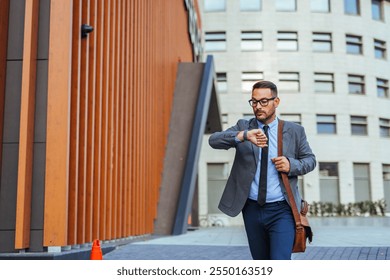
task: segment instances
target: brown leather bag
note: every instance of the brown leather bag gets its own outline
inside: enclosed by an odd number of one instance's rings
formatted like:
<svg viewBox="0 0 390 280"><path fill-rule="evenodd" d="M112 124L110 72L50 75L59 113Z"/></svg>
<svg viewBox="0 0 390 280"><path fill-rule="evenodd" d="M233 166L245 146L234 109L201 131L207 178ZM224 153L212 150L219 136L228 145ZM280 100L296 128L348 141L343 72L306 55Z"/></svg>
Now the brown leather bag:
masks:
<svg viewBox="0 0 390 280"><path fill-rule="evenodd" d="M295 253L301 252L305 252L306 248L306 242L308 238L310 244L312 242L313 234L306 215L309 208L309 204L304 200L302 200L301 211L299 214L298 211L288 178L287 173L281 172L282 179L285 186L290 204L294 218L296 231L295 236L294 244L292 252ZM278 156L283 156L283 132L282 134L284 121L279 119L278 132Z"/></svg>

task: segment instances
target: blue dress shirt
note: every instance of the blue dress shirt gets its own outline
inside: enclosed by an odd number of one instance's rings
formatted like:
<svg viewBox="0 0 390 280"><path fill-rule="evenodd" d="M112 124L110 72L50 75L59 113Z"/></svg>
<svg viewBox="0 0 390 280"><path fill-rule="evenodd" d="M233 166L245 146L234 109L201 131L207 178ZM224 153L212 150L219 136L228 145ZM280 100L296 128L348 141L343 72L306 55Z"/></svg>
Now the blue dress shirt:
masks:
<svg viewBox="0 0 390 280"><path fill-rule="evenodd" d="M270 159L277 157L278 129L278 120L276 117L275 120L268 124L269 128L268 130L269 140L268 148L269 152L268 159L267 188L266 203L274 202L284 200L284 197L280 185L279 180L279 176L274 164ZM259 152L259 159L255 176L250 188L249 198L253 200L257 200L258 194L259 183L260 175L260 167L262 149L260 147ZM263 129L264 126L265 125L258 121L259 128Z"/></svg>

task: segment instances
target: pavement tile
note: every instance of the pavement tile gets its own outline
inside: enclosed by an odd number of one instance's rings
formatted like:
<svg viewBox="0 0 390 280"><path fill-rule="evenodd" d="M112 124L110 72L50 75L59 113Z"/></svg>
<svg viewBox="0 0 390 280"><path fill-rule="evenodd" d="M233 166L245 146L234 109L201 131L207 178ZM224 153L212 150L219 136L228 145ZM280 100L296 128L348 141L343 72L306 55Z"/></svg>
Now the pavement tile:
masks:
<svg viewBox="0 0 390 280"><path fill-rule="evenodd" d="M119 260L241 260L251 260L244 227L214 227L212 228L202 228L177 236L160 236L147 240L135 242L120 246L116 249L104 255L104 259ZM361 217L348 219L336 218L311 219L312 227L316 230L313 242L307 246L306 252L293 254L291 259L296 260L390 260L390 217L383 217L375 219Z"/></svg>

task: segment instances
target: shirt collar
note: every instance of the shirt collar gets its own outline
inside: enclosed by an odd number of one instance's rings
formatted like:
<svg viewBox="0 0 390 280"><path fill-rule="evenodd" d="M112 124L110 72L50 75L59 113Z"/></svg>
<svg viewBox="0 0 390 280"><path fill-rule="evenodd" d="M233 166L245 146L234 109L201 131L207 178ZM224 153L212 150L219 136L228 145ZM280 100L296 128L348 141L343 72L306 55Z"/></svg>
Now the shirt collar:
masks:
<svg viewBox="0 0 390 280"><path fill-rule="evenodd" d="M277 127L278 123L278 119L276 116L275 118L272 122L268 124L269 128L271 129L275 127ZM259 129L260 127L262 130L265 125L261 122L257 120L258 125Z"/></svg>

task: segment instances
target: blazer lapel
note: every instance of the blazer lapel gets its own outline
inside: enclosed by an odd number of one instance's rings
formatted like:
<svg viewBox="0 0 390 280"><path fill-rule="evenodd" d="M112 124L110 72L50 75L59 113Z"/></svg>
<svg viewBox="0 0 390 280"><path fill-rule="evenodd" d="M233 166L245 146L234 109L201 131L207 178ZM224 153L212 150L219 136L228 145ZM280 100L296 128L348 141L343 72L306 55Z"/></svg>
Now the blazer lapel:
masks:
<svg viewBox="0 0 390 280"><path fill-rule="evenodd" d="M259 147L251 143L250 144L250 145L252 148L253 153L255 161L256 166L257 166L259 159ZM249 122L249 128L247 129L251 130L254 129L258 129L258 124L256 118L252 118Z"/></svg>
<svg viewBox="0 0 390 280"><path fill-rule="evenodd" d="M283 155L285 155L287 153L289 145L290 145L292 137L292 135L290 131L290 128L286 126L286 122L285 121L283 128Z"/></svg>

